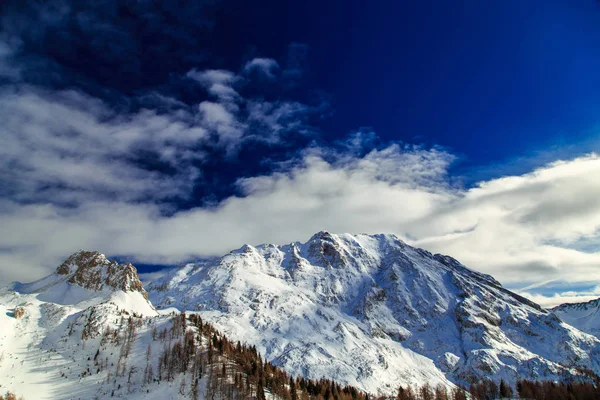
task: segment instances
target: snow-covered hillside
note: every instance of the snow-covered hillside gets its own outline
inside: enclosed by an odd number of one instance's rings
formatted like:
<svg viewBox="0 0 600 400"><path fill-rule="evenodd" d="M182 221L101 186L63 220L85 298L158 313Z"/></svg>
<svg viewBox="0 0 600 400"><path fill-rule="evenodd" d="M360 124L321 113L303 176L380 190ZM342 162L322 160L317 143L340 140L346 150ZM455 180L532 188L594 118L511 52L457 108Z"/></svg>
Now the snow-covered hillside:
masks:
<svg viewBox="0 0 600 400"><path fill-rule="evenodd" d="M572 303L562 304L552 309L552 311L564 321L580 330L591 334L599 338L600 338L600 298L583 303Z"/></svg>
<svg viewBox="0 0 600 400"><path fill-rule="evenodd" d="M145 354L150 343L156 354L149 361L155 365L163 343L152 340L152 332L155 327L159 330L170 325L171 316L161 315L149 302L135 270L131 265L109 262L102 254L95 252L78 252L61 265L54 274L29 284L16 283L0 290L0 394L10 391L27 399L87 399L117 397L158 399L177 398L177 383L143 386L141 377L147 364ZM128 379L131 372L134 379ZM128 357L123 357L126 349Z"/></svg>
<svg viewBox="0 0 600 400"><path fill-rule="evenodd" d="M393 235L337 235L321 231L307 242L278 246L274 245L246 246L223 257L206 262L186 265L155 282L147 289L154 305L196 311L234 339L254 344L267 358L290 372L313 378L329 377L374 393L393 393L400 384L464 383L488 377L514 382L518 378L541 379L559 379L577 372L571 367L581 367L600 372L600 342L597 338L579 331L537 305L505 289L492 277L470 270L451 257L431 254L426 251L408 246Z"/></svg>
<svg viewBox="0 0 600 400"><path fill-rule="evenodd" d="M202 398L206 388L234 398L236 389L242 398L256 397L266 373L270 387L265 400L289 399L290 378L262 361L256 349L270 361L293 374L315 379L328 378L373 393L395 393L399 385L447 385L489 378L515 383L516 378L564 380L584 369L600 372L600 339L571 327L552 313L502 287L493 277L472 271L452 258L410 247L392 235L336 235L321 231L304 244L245 246L222 257L174 269L144 290L133 265L113 263L97 252L79 251L67 259L53 274L29 284L15 283L0 290L0 394L9 390L28 399L175 398ZM363 399L353 390L337 400ZM214 331L207 321L226 334L229 340ZM301 398L318 399L319 391ZM326 388L334 384L320 381Z"/></svg>

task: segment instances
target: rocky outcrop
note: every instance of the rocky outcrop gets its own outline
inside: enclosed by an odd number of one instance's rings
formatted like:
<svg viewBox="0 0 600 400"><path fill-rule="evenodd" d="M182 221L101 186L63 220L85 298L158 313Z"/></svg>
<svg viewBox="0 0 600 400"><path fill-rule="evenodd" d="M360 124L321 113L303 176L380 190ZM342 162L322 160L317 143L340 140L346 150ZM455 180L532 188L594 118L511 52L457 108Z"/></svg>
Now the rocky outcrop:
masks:
<svg viewBox="0 0 600 400"><path fill-rule="evenodd" d="M105 289L112 289L126 291L136 291L141 292L147 299L147 294L140 280L135 267L130 263L126 263L120 264L115 261L110 261L102 254L96 251L86 251L82 250L73 254L57 268L56 273L59 275L70 275L68 282L94 291L101 291Z"/></svg>
<svg viewBox="0 0 600 400"><path fill-rule="evenodd" d="M14 310L14 317L17 319L23 318L25 315L25 311L24 307L16 307Z"/></svg>

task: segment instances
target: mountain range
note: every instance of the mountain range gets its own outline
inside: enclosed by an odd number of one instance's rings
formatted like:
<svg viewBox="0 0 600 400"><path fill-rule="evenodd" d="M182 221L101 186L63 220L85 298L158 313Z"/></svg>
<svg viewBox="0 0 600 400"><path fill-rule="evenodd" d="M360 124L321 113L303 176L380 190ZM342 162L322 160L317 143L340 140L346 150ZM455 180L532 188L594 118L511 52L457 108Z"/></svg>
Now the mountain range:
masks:
<svg viewBox="0 0 600 400"><path fill-rule="evenodd" d="M400 385L464 385L484 379L503 380L515 386L517 379L552 380L587 379L588 374L600 374L599 300L584 304L564 305L548 310L508 290L492 277L470 269L451 257L412 247L393 235L341 234L318 232L305 243L246 245L223 256L177 267L144 288L133 264L110 261L99 252L80 251L72 255L51 275L29 284L14 283L0 290L0 391L10 390L29 398L101 398L113 396L132 398L184 398L177 383L145 385L148 366L161 367L159 356L165 344L156 342L156 332L171 327L180 311L203 318L233 342L240 342L257 349L268 361L291 374L313 379L328 378L373 394L394 394Z"/></svg>

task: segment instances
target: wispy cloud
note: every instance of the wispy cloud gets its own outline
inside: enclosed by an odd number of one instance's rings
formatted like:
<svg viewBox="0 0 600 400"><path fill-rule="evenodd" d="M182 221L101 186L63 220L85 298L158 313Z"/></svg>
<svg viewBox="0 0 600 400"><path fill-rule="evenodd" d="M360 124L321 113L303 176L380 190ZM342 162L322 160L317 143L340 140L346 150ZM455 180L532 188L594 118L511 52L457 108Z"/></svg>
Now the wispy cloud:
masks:
<svg viewBox="0 0 600 400"><path fill-rule="evenodd" d="M193 69L187 72L186 77L198 82L206 88L210 94L223 101L230 104L235 105L235 101L240 97L238 93L233 86L240 81L240 77L230 71L222 70L214 70L198 71L197 69Z"/></svg>
<svg viewBox="0 0 600 400"><path fill-rule="evenodd" d="M600 298L600 286L597 286L587 290L572 291L574 290L566 291L560 291L550 294L544 294L526 291L517 291L522 295L529 298L544 307L550 308L565 303L577 303L586 302Z"/></svg>
<svg viewBox="0 0 600 400"><path fill-rule="evenodd" d="M273 79L275 78L275 71L279 69L279 65L275 60L268 58L255 58L246 63L244 67L244 72L249 73L257 72L268 78Z"/></svg>
<svg viewBox="0 0 600 400"><path fill-rule="evenodd" d="M227 167L228 162L221 159L223 153L233 159L246 145L261 143L267 146L279 145L297 135L304 136L312 132L305 119L323 109L321 104L314 106L281 99L266 101L245 96L238 89L251 79L233 71L192 69L185 75L211 98L189 105L159 92L145 92L138 98L122 97L123 103L134 102L145 106L117 108L105 100L78 89L65 90L40 87L18 79L6 81L0 89L0 192L0 219L5 229L0 236L0 281L21 277L34 278L39 270L53 264L66 253L78 248L100 248L109 253L137 254L126 237L133 234L139 237L164 229L180 228L181 218L187 211L177 211L180 202L193 204L196 187L203 184L206 165ZM150 255L155 260L179 261L182 253L197 255L203 253L177 245L177 254L168 251ZM106 245L105 234L121 238L123 246ZM7 48L6 60L14 56L14 49ZM201 212L214 213L209 209L198 208ZM10 265L20 265L24 268L14 269Z"/></svg>
<svg viewBox="0 0 600 400"><path fill-rule="evenodd" d="M84 196L99 198L117 198L125 201L185 195L191 183L200 173L193 161L203 158L201 152L192 152L193 148L208 138L207 130L200 124L194 124L194 116L186 112L180 112L173 115L161 115L148 109L126 116L116 114L101 101L76 91L48 91L26 86L4 88L0 93L0 118L4 122L0 128L0 166L2 186L0 190L4 195L18 201L77 202ZM171 169L167 173L142 167L138 161L142 152L154 156L155 162Z"/></svg>
<svg viewBox="0 0 600 400"><path fill-rule="evenodd" d="M600 189L594 178L600 171L600 157L593 155L553 163L528 174L486 181L469 190L447 184L447 170L453 159L452 155L441 150L393 144L359 156L341 149L314 146L303 151L296 161L282 165L278 172L239 180L242 196L226 198L215 207L207 208L197 207L166 216L152 203L139 204L113 200L89 201L74 208L63 208L55 204L21 204L9 201L2 204L1 224L11 233L1 240L8 248L17 250L3 254L5 263L16 262L46 265L59 262L66 254L80 247L93 247L112 254L127 254L143 262L176 262L190 258L224 253L245 243L283 243L308 237L317 230L326 229L337 232L395 232L416 245L455 256L469 266L493 274L505 283L532 283L554 279L570 282L600 282L600 274L597 270L600 254L569 249L569 244L581 237L595 238L599 227L600 203L593 201L593 193L600 194ZM591 204L581 208L581 197L591 200Z"/></svg>

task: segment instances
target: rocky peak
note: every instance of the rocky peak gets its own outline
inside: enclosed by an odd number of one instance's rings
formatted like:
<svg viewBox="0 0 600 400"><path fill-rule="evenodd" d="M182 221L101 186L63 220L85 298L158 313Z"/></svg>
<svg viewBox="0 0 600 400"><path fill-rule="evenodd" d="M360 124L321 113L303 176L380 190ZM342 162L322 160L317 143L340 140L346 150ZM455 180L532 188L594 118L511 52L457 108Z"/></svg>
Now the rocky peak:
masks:
<svg viewBox="0 0 600 400"><path fill-rule="evenodd" d="M311 237L308 242L308 255L319 264L331 267L342 267L347 261L339 244L335 237L327 231L321 231Z"/></svg>
<svg viewBox="0 0 600 400"><path fill-rule="evenodd" d="M564 303L549 310L565 322L583 331L600 338L600 298L586 302L578 303Z"/></svg>
<svg viewBox="0 0 600 400"><path fill-rule="evenodd" d="M147 294L140 280L135 267L130 263L126 263L120 264L115 261L110 261L102 254L96 251L90 251L80 250L72 255L56 269L57 275L70 275L68 282L85 288L89 290L100 291L107 288L125 291L136 291L141 292L147 299Z"/></svg>
<svg viewBox="0 0 600 400"><path fill-rule="evenodd" d="M80 250L69 257L57 268L56 273L60 275L68 275L76 272L80 267L87 268L95 267L109 264L109 262L104 255L96 251L90 251Z"/></svg>

